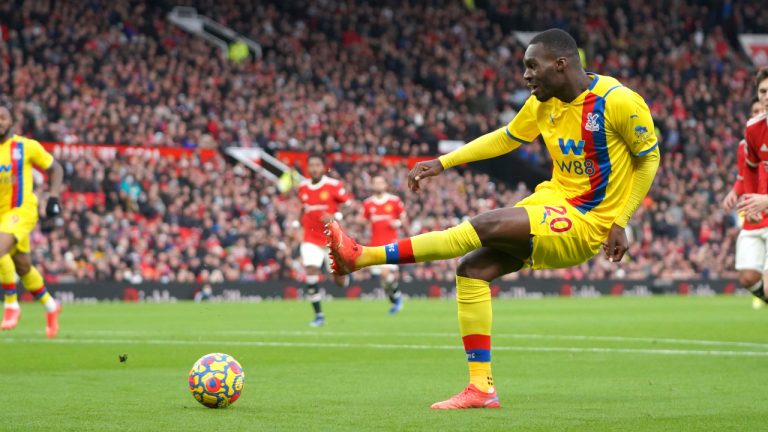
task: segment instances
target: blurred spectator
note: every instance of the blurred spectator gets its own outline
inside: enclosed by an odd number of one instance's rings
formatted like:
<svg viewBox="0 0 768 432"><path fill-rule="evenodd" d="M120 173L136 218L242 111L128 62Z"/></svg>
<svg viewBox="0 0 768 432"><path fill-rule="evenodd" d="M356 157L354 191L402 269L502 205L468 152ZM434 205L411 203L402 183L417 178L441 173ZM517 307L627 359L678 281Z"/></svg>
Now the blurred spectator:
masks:
<svg viewBox="0 0 768 432"><path fill-rule="evenodd" d="M468 140L508 121L528 95L521 81L523 47L511 32L559 26L577 36L590 70L614 76L644 96L656 120L664 159L651 194L631 222L632 245L626 262L617 267L599 257L574 269L519 273L510 277L625 278L730 276L738 217L721 212L718 204L735 178L735 150L746 120L753 72L736 39L739 32L768 33L768 10L758 1L700 3L695 1L628 3L615 0L573 3L570 8L557 1L489 0L468 11L460 1L343 1L246 2L234 0L193 0L185 3L262 44L264 57L233 62L215 47L171 25L165 18L170 4L143 0L95 0L87 2L38 0L0 3L0 91L13 97L22 132L41 140L196 148L258 146L270 151L285 149L346 153L432 155L440 138ZM119 160L67 160L67 183L75 195L65 204L65 226L47 238L35 233L35 252L52 280L108 279L183 281L257 280L300 276L294 259L297 234L290 224L298 212L297 202L272 184L243 171L227 170L223 162ZM485 209L512 204L529 191L496 183L482 174L452 172L432 182L430 194L406 196L411 234L445 227ZM366 195L366 183L382 166L353 164L336 167L358 197ZM407 278L452 279L452 263L411 266ZM530 164L550 163L541 143L533 142L521 155ZM383 173L404 196L404 168L389 168ZM103 202L88 204L85 193L102 194Z"/></svg>

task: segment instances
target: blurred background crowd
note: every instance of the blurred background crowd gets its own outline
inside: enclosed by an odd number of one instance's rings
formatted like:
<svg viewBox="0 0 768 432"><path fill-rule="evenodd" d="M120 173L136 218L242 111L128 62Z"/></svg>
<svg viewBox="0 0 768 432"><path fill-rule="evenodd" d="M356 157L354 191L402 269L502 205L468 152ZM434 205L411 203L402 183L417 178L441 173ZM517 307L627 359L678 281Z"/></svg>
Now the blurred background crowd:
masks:
<svg viewBox="0 0 768 432"><path fill-rule="evenodd" d="M601 256L573 269L519 273L511 277L560 278L662 278L725 277L733 275L733 251L739 224L738 215L723 212L720 202L735 180L735 150L748 117L755 70L735 39L740 32L768 33L768 9L759 1L575 1L570 9L553 0L423 1L322 1L256 2L197 0L183 2L260 43L264 56L234 62L208 43L173 26L165 17L176 2L131 0L92 1L14 0L0 3L0 93L13 100L19 132L41 141L222 150L231 146L260 147L271 153L283 150L390 155L437 156L439 139L470 140L511 120L528 95L521 76L524 48L512 31L534 31L556 26L572 32L582 48L588 70L613 76L643 95L653 113L662 151L662 163L651 193L631 221L631 248L622 265L610 264ZM51 281L93 280L228 281L303 277L298 258L298 199L263 178L219 155L206 162L194 157L175 160L125 156L89 159L63 156L67 192L60 226L51 233L33 235L33 257ZM467 217L492 208L511 205L531 191L525 184L507 184L475 170L454 170L430 182L427 193L413 194L405 190L406 165L384 167L375 161L329 166L330 175L341 178L357 200L345 224L362 239L367 235L360 202L369 195L370 176L383 174L407 205L407 235L450 226ZM405 275L409 279L452 280L454 262L406 266ZM519 151L519 162L552 168L542 144L534 142Z"/></svg>

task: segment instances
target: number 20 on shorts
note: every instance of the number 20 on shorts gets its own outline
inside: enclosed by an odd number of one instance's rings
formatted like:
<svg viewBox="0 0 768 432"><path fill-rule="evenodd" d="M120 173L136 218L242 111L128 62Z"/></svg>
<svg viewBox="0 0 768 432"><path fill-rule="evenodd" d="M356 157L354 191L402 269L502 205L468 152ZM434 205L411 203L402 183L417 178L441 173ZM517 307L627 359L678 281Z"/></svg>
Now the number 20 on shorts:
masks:
<svg viewBox="0 0 768 432"><path fill-rule="evenodd" d="M571 219L565 216L567 212L564 206L544 206L545 211L547 218L553 217L549 221L549 226L552 231L556 233L560 233L568 231L572 228L572 223ZM552 217L554 214L559 216Z"/></svg>

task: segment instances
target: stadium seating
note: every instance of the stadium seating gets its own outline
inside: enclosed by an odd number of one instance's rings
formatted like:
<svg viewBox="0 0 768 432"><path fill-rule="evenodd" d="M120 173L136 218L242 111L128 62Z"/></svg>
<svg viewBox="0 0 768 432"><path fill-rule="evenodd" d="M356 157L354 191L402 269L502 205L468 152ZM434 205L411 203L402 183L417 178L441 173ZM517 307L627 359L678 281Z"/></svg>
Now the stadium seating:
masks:
<svg viewBox="0 0 768 432"><path fill-rule="evenodd" d="M107 1L24 2L20 9L11 2L0 3L0 62L0 92L13 98L23 133L43 141L197 148L260 146L271 152L285 150L413 155L435 155L439 138L468 140L508 120L527 95L521 81L523 47L509 30L535 30L557 25L574 32L583 48L589 69L617 77L645 97L655 117L663 153L662 166L650 196L632 220L633 241L628 260L618 268L599 257L574 269L517 274L513 277L609 278L617 276L640 279L652 274L668 278L731 276L737 217L723 212L719 204L735 178L735 149L748 114L753 68L736 43L738 31L768 32L768 9L759 1L737 2L716 10L689 0L663 11L649 5L606 0L563 11L546 2L534 9L521 0L477 1L474 11L459 1L410 2L372 6L367 2L248 2L200 0L185 3L261 43L265 56L234 64L211 45L170 25L162 2L115 0ZM211 281L302 277L295 257L299 234L291 225L298 212L298 202L242 168L228 169L223 159L186 165L131 157L90 161L68 156L63 226L49 235L34 234L35 259L53 282L89 279ZM416 195L404 192L404 166L384 172L408 204L409 233L444 227L485 209L512 204L528 192L524 186L510 188L481 174L454 172L432 182L433 194ZM376 165L360 163L334 166L359 199L366 197L367 178L381 169ZM452 279L452 262L409 267L407 278ZM529 163L549 163L540 142L525 149ZM347 221L354 233L365 234L362 222Z"/></svg>

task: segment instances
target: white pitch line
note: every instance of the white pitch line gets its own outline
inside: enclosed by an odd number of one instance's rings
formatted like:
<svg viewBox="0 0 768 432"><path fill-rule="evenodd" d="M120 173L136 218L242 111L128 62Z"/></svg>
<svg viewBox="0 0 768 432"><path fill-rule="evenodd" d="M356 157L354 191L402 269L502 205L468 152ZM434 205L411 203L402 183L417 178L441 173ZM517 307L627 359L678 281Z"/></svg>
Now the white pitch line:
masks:
<svg viewBox="0 0 768 432"><path fill-rule="evenodd" d="M275 342L253 341L220 341L216 342L184 340L134 339L61 339L47 340L34 338L2 338L0 341L6 343L41 343L64 344L96 344L131 345L209 345L232 346L267 347L304 348L359 349L406 350L443 350L460 351L461 347L457 345L384 344L366 343L359 344L345 343L307 342ZM612 348L588 347L536 347L494 346L494 351L537 352L631 354L695 356L746 357L768 357L768 352L752 351L694 350L668 349Z"/></svg>
<svg viewBox="0 0 768 432"><path fill-rule="evenodd" d="M492 336L493 339L548 340L619 342L711 346L723 346L768 349L768 343L764 343L740 341L728 341L670 338L613 336L571 335L517 334L497 333ZM460 338L458 332L454 333L426 332L348 332L326 331L321 329L316 331L303 330L299 331L235 330L215 331L208 331L200 335L204 336L209 334L225 336L280 336L301 337L305 336L324 337L417 337L425 338L432 337ZM90 335L123 336L147 336L151 333L126 330L81 330L76 333ZM157 332L152 332L151 335L157 335Z"/></svg>

